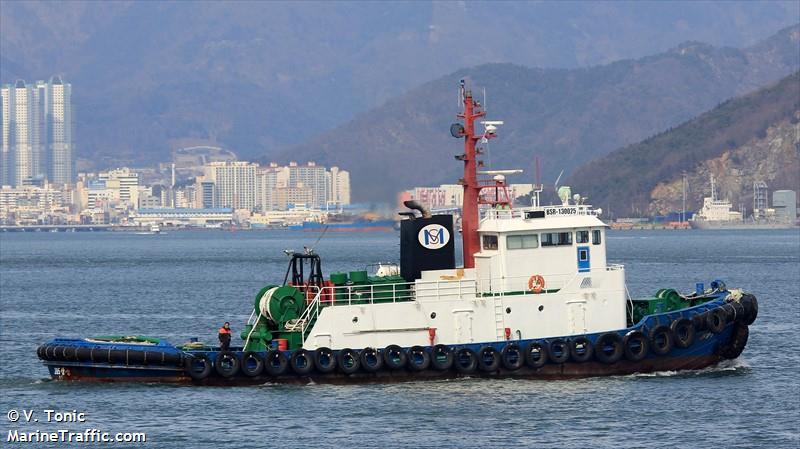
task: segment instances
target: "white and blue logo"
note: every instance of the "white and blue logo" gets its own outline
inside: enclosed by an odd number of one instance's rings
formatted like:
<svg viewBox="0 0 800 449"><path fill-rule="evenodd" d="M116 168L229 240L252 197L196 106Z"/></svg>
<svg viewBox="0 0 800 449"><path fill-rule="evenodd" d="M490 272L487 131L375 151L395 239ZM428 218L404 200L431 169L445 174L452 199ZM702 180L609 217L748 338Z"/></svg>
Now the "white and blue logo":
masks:
<svg viewBox="0 0 800 449"><path fill-rule="evenodd" d="M418 241L425 248L433 250L439 249L447 245L450 239L450 232L444 226L437 224L430 224L421 229L418 234Z"/></svg>

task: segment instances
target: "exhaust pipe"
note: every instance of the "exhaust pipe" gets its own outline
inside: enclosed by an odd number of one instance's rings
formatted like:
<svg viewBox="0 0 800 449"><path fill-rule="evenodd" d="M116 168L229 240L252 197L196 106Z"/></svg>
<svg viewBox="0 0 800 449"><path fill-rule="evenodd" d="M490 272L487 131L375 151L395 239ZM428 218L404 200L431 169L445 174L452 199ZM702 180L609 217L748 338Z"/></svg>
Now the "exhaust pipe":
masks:
<svg viewBox="0 0 800 449"><path fill-rule="evenodd" d="M415 200L404 201L404 206L410 209L420 211L422 218L431 218L431 214L429 210L423 205L419 202Z"/></svg>

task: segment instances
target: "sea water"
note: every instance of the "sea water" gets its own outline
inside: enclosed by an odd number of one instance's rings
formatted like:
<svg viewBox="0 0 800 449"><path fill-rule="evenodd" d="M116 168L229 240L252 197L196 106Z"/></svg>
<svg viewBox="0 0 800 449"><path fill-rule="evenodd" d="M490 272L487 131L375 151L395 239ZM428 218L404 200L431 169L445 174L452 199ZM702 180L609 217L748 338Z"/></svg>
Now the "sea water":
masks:
<svg viewBox="0 0 800 449"><path fill-rule="evenodd" d="M2 233L0 241L0 446L6 446L9 431L32 432L73 431L144 432L148 442L137 447L182 448L254 447L382 447L533 447L574 448L597 447L797 447L800 443L800 232L790 231L644 231L610 232L607 239L609 263L624 263L631 296L649 296L664 286L692 292L696 283L721 278L731 287L742 287L758 296L761 311L740 359L700 371L552 381L470 379L379 385L272 385L227 388L142 384L69 383L51 381L35 353L37 346L56 336L153 335L181 344L193 336L212 343L222 322L230 320L236 336L251 312L255 294L265 284L283 282L288 260L282 250L313 246L321 256L324 273L363 269L367 263L400 259L397 233L333 234L320 235L287 231L253 232L172 232L165 235L137 235L117 233ZM45 411L83 413L81 422L47 422ZM17 444L21 447L107 447L74 443ZM24 412L34 410L36 420L26 423Z"/></svg>

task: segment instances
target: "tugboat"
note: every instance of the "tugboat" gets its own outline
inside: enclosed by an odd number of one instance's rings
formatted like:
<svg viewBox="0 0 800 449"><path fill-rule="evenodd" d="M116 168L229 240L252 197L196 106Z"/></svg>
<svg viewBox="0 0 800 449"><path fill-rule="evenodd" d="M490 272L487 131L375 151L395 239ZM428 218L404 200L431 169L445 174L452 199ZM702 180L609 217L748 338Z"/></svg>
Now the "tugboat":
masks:
<svg viewBox="0 0 800 449"><path fill-rule="evenodd" d="M241 334L242 344L225 350L195 341L177 346L160 339L144 337L57 338L39 347L37 352L54 380L177 382L230 385L276 382L376 382L463 377L565 378L704 368L740 356L747 342L749 327L759 314L757 298L715 279L707 288L699 282L689 294L662 287L650 298L631 299L627 293L624 266L606 262L606 225L597 217L602 214L565 188L559 189L560 204L541 206L537 194L531 207L513 208L504 176L515 171L479 171L479 145L495 137L501 121L482 121L483 132L476 130L476 121L487 113L461 80L459 92L463 108L457 116L463 121L451 125L451 135L464 140L464 152L455 158L464 163L462 220L463 266L456 267L453 215L433 215L418 203L407 201L400 227L401 249L400 264L377 264L373 269L323 275L320 256L312 250L290 253L291 259L283 283L263 287L255 296L253 311Z"/></svg>

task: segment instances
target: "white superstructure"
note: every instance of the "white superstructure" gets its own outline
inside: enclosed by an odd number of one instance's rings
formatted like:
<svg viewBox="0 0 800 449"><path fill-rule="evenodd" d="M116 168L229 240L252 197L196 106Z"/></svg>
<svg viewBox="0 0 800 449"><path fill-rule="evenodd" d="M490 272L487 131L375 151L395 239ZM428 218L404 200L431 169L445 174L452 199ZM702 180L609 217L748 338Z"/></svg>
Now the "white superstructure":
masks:
<svg viewBox="0 0 800 449"><path fill-rule="evenodd" d="M414 283L393 285L392 302L375 301L377 286L324 287L315 297L296 325L299 329L317 319L304 334L303 348L314 349L319 347L342 348L385 347L391 343L403 346L501 341L592 333L624 328L626 324L626 302L624 270L622 266L606 264L605 237L606 226L589 205L562 205L517 209L486 209L480 221L481 250L476 255L476 268L426 271Z"/></svg>

